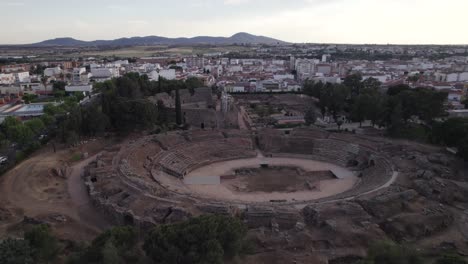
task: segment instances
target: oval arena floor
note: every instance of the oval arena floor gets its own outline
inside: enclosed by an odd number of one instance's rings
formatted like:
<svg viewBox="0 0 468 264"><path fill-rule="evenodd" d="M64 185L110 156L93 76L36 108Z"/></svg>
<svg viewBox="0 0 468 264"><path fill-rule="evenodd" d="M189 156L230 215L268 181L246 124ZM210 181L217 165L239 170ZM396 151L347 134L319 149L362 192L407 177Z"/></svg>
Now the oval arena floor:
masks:
<svg viewBox="0 0 468 264"><path fill-rule="evenodd" d="M354 173L349 170L330 163L298 158L275 158L255 157L257 158L241 159L214 163L197 169L186 175L184 181L189 190L196 195L217 200L247 202L268 202L274 200L278 200L290 202L312 200L330 196L352 189L359 179ZM293 190L284 191L272 189L268 191L240 191L230 188L232 182L236 180L235 171L238 169L259 168L262 164L266 164L270 167L292 167L299 168L306 172L316 172L329 171L336 177L321 179L314 179L313 175L308 177L314 183L312 189ZM284 174L277 175L275 179L271 179L276 176L270 174L268 179L262 178L254 184L258 185L267 184L267 181L278 181L283 185L294 184L297 180L296 175ZM227 175L232 175L227 179L222 178ZM263 186L258 186L260 190ZM256 177L251 175L247 177Z"/></svg>

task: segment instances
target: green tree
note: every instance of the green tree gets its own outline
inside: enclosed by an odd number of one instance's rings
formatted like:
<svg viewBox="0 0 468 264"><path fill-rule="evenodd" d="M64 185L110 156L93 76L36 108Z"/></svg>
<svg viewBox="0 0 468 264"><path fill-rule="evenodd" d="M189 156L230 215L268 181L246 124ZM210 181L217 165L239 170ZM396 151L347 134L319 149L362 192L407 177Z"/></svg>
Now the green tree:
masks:
<svg viewBox="0 0 468 264"><path fill-rule="evenodd" d="M424 263L422 259L415 251L408 247L395 244L392 242L377 242L370 247L367 258L364 259L360 264L422 264Z"/></svg>
<svg viewBox="0 0 468 264"><path fill-rule="evenodd" d="M400 130L404 127L403 118L403 112L401 103L397 103L397 104L390 114L390 121L388 125L389 131L391 134L396 135L397 135Z"/></svg>
<svg viewBox="0 0 468 264"><path fill-rule="evenodd" d="M23 123L28 127L29 127L34 134L39 134L45 129L45 125L41 119L39 118L34 118L30 120L29 120Z"/></svg>
<svg viewBox="0 0 468 264"><path fill-rule="evenodd" d="M310 126L311 125L315 123L317 119L316 110L314 107L309 107L306 111L304 117L306 125Z"/></svg>
<svg viewBox="0 0 468 264"><path fill-rule="evenodd" d="M53 84L53 90L56 91L65 91L65 87L67 86L67 82L61 81L55 81Z"/></svg>
<svg viewBox="0 0 468 264"><path fill-rule="evenodd" d="M14 239L8 238L0 242L0 263L5 264L30 264L35 263L32 257L32 250L27 241L20 239Z"/></svg>
<svg viewBox="0 0 468 264"><path fill-rule="evenodd" d="M411 82L418 82L420 79L420 74L418 73L412 76L408 76L407 80Z"/></svg>
<svg viewBox="0 0 468 264"><path fill-rule="evenodd" d="M467 98L463 100L462 103L465 107L465 109L468 109L468 98Z"/></svg>
<svg viewBox="0 0 468 264"><path fill-rule="evenodd" d="M412 89L407 85L403 85L403 84L401 85L397 85L389 87L387 91L387 95L392 96L398 95L399 94L403 91L406 91Z"/></svg>
<svg viewBox="0 0 468 264"><path fill-rule="evenodd" d="M24 94L22 98L25 102L27 104L31 103L33 100L37 98L37 95L33 94Z"/></svg>
<svg viewBox="0 0 468 264"><path fill-rule="evenodd" d="M43 84L46 94L47 92L48 82L49 80L47 76L43 76L42 78L41 76L41 83Z"/></svg>
<svg viewBox="0 0 468 264"><path fill-rule="evenodd" d="M55 123L56 121L55 117L51 115L47 114L45 114L40 117L40 119L41 119L45 126L49 126Z"/></svg>
<svg viewBox="0 0 468 264"><path fill-rule="evenodd" d="M414 116L417 116L419 111L417 103L418 103L418 97L417 93L414 92L414 90L405 90L407 91L403 91L395 97L395 99L402 108L401 111L401 116L404 122L407 123L410 118Z"/></svg>
<svg viewBox="0 0 468 264"><path fill-rule="evenodd" d="M356 74L351 74L345 77L344 81L343 82L344 86L348 87L350 89L351 93L353 96L357 96L360 94L361 90L363 87L362 79L362 75L359 73L354 73Z"/></svg>
<svg viewBox="0 0 468 264"><path fill-rule="evenodd" d="M123 263L121 258L119 255L118 249L115 247L112 241L107 241L105 244L103 249L102 250L102 263L105 264L118 264Z"/></svg>
<svg viewBox="0 0 468 264"><path fill-rule="evenodd" d="M61 90L54 90L54 97L57 98L64 98L66 96L66 92Z"/></svg>
<svg viewBox="0 0 468 264"><path fill-rule="evenodd" d="M28 242L32 249L32 255L34 260L38 263L49 263L55 260L59 254L61 250L57 240L52 234L50 228L46 225L39 225L34 227L29 231L25 233L24 238Z"/></svg>
<svg viewBox="0 0 468 264"><path fill-rule="evenodd" d="M468 262L463 259L463 258L456 254L445 254L443 255L437 259L436 264L467 264Z"/></svg>
<svg viewBox="0 0 468 264"><path fill-rule="evenodd" d="M350 94L350 92L349 88L343 85L332 85L330 91L325 93L328 95L327 100L327 107L328 109L332 114L335 120L336 121L338 117L338 114L345 109L346 105L346 101Z"/></svg>
<svg viewBox="0 0 468 264"><path fill-rule="evenodd" d="M182 125L182 109L181 104L180 93L178 88L177 87L175 91L176 93L175 98L176 116L176 122L178 126Z"/></svg>
<svg viewBox="0 0 468 264"><path fill-rule="evenodd" d="M82 110L83 118L82 132L86 135L97 136L95 135L100 135L105 132L106 128L108 128L110 124L109 119L102 111L100 106L96 105L92 105Z"/></svg>
<svg viewBox="0 0 468 264"><path fill-rule="evenodd" d="M166 124L168 121L167 110L165 105L163 101L162 100L158 100L157 102L158 120L160 124Z"/></svg>
<svg viewBox="0 0 468 264"><path fill-rule="evenodd" d="M370 77L372 78L368 78L362 82L362 88L366 91L377 91L379 90L381 86L381 82L377 79Z"/></svg>
<svg viewBox="0 0 468 264"><path fill-rule="evenodd" d="M188 88L192 96L193 95L195 94L195 90L196 88L200 88L205 86L202 80L198 78L194 77L189 77L185 82L187 88L187 90Z"/></svg>
<svg viewBox="0 0 468 264"><path fill-rule="evenodd" d="M11 116L7 116L9 117L6 117L2 124L3 129L6 130L10 127L16 126L21 124L21 121L15 117Z"/></svg>
<svg viewBox="0 0 468 264"><path fill-rule="evenodd" d="M44 107L43 111L46 115L47 114L51 116L54 116L60 114L62 114L66 111L61 107L54 104L46 104Z"/></svg>
<svg viewBox="0 0 468 264"><path fill-rule="evenodd" d="M143 248L147 255L156 263L173 263L177 264L194 263L223 263L223 258L232 258L240 253L244 245L244 239L246 232L246 228L238 219L221 216L211 215L207 215L196 218L193 218L188 221L176 224L157 226L149 235L145 240Z"/></svg>
<svg viewBox="0 0 468 264"><path fill-rule="evenodd" d="M418 88L415 90L416 96L416 104L418 108L417 113L419 118L427 124L432 125L435 118L445 115L445 107L444 105L447 99L448 95L446 92L442 92L428 89L424 88Z"/></svg>
<svg viewBox="0 0 468 264"><path fill-rule="evenodd" d="M116 227L106 231L93 240L89 246L76 253L70 257L68 262L71 264L92 263L138 263L140 259L141 253L138 248L138 234L135 228L131 227Z"/></svg>
<svg viewBox="0 0 468 264"><path fill-rule="evenodd" d="M385 108L387 97L384 95L377 94L379 95L375 95L371 96L371 103L369 111L369 115L368 117L371 121L373 126L377 125L382 126L383 124L385 113Z"/></svg>
<svg viewBox="0 0 468 264"><path fill-rule="evenodd" d="M460 141L467 137L468 137L468 118L451 118L446 121L434 124L432 132L433 140L434 143L443 144L451 147L455 147L459 145Z"/></svg>
<svg viewBox="0 0 468 264"><path fill-rule="evenodd" d="M323 82L319 81L320 82L314 82L307 80L306 81L304 85L304 93L310 96L320 99L324 91L324 86Z"/></svg>
<svg viewBox="0 0 468 264"><path fill-rule="evenodd" d="M34 134L31 129L27 126L23 124L21 124L16 126L10 127L7 131L8 138L12 141L17 143L21 146L26 146L32 142L34 138Z"/></svg>
<svg viewBox="0 0 468 264"><path fill-rule="evenodd" d="M457 145L458 151L458 155L466 161L468 161L468 136L465 135L465 137L461 139Z"/></svg>
<svg viewBox="0 0 468 264"><path fill-rule="evenodd" d="M371 111L373 111L373 99L370 95L366 94L362 94L357 97L352 107L351 115L352 119L359 122L360 123L360 127L362 126L362 122L368 118L370 118L372 114Z"/></svg>
<svg viewBox="0 0 468 264"><path fill-rule="evenodd" d="M42 65L38 64L32 67L31 68L30 73L33 74L39 75L43 75L44 71L44 70L46 67Z"/></svg>

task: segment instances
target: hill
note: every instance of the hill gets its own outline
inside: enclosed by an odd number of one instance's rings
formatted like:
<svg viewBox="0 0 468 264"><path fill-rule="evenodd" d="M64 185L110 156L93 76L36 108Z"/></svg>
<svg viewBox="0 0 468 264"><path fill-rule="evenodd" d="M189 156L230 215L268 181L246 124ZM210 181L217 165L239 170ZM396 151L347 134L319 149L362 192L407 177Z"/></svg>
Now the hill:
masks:
<svg viewBox="0 0 468 264"><path fill-rule="evenodd" d="M161 45L177 45L200 44L211 44L215 45L224 44L269 44L286 43L286 42L269 37L253 35L248 33L243 32L241 33L237 33L230 37L222 37L200 36L189 38L169 38L158 36L135 37L114 39L115 40L106 40L84 41L71 38L58 38L47 40L37 43L31 44L31 46L138 46Z"/></svg>

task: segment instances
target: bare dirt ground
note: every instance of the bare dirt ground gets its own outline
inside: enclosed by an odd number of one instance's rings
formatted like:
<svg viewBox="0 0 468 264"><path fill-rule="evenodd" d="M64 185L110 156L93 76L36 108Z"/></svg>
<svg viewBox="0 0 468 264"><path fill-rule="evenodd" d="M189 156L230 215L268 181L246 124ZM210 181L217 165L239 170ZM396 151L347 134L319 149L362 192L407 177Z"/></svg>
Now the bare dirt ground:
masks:
<svg viewBox="0 0 468 264"><path fill-rule="evenodd" d="M0 178L0 236L20 234L25 217L32 218L40 222L44 222L51 225L59 237L64 239L85 240L91 239L109 225L101 215L91 206L85 186L81 178L81 174L85 165L90 162L93 156L103 149L106 143L98 140L85 144L73 149L58 150L55 154L51 145L37 152L33 156L19 164ZM76 155L83 152L89 152L90 158L77 162L71 162Z"/></svg>
<svg viewBox="0 0 468 264"><path fill-rule="evenodd" d="M351 171L332 164L305 159L291 158L270 158L256 157L258 158L244 159L215 163L195 170L189 173L185 178L190 179L213 177L217 177L225 175L233 175L236 169L243 168L258 168L260 164L268 164L271 166L294 166L308 172L327 171L331 171L336 175L340 175L340 179L321 179L318 181L312 181L317 183L319 188L311 188L289 192L283 190L265 191L259 190L251 192L239 191L233 190L231 184L211 185L185 185L192 193L203 197L225 201L254 202L268 202L272 200L285 200L289 202L302 201L308 201L334 195L350 189L358 182L358 178ZM276 184L276 188L286 182L291 182L295 179L289 179L278 174L281 184ZM251 179L253 184L259 188L263 180L255 183L255 179Z"/></svg>
<svg viewBox="0 0 468 264"><path fill-rule="evenodd" d="M222 184L233 190L241 192L254 192L258 191L263 192L288 192L320 190L320 181L335 179L332 173L328 171L317 171L307 172L295 167L269 167L267 168L247 169L241 170L237 170L236 175L232 175L232 179L225 180L221 180Z"/></svg>

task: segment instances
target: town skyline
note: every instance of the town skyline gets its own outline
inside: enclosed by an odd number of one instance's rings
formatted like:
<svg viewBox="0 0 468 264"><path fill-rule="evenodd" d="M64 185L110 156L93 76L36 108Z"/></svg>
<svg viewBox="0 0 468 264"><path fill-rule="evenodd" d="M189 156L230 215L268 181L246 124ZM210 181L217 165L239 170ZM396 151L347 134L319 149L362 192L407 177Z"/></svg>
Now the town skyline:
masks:
<svg viewBox="0 0 468 264"><path fill-rule="evenodd" d="M418 0L409 2L405 1L336 0L332 1L312 0L283 1L247 0L192 0L181 3L163 3L159 1L138 0L131 3L119 0L94 2L86 0L79 6L71 7L53 0L49 0L39 3L29 0L21 1L0 1L0 8L5 11L4 15L5 21L22 21L15 27L4 27L0 40L0 44L29 44L56 38L69 37L86 41L141 36L187 37L204 36L230 36L238 32L247 32L252 34L265 36L293 43L377 44L442 44L461 45L468 44L468 36L463 34L463 11L468 9L468 2L460 0L448 0L443 3L435 0L424 1Z"/></svg>

